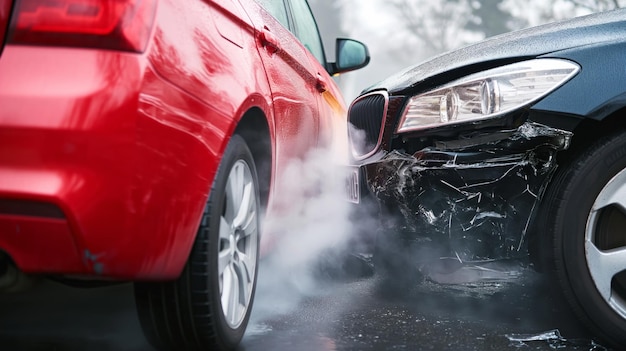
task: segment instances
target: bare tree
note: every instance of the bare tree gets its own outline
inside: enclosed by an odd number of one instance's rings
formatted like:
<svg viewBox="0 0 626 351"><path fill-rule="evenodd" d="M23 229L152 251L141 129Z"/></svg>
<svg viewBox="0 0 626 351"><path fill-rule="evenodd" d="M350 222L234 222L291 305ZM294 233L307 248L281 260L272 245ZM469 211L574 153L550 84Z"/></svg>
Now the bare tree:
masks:
<svg viewBox="0 0 626 351"><path fill-rule="evenodd" d="M503 0L502 7L512 14L516 21L511 21L511 29L517 29L522 27L533 26L557 20L561 20L592 13L607 11L626 6L626 0L557 0L548 2L544 0L529 0L522 2L518 0Z"/></svg>
<svg viewBox="0 0 626 351"><path fill-rule="evenodd" d="M577 7L586 9L592 12L597 12L606 11L622 7L624 5L624 1L614 0L569 0Z"/></svg>
<svg viewBox="0 0 626 351"><path fill-rule="evenodd" d="M386 29L383 34L391 56L407 64L414 63L418 60L450 50L484 38L485 33L470 27L471 23L476 26L480 21L474 14L471 4L474 0L388 0L381 4L394 20L394 25Z"/></svg>

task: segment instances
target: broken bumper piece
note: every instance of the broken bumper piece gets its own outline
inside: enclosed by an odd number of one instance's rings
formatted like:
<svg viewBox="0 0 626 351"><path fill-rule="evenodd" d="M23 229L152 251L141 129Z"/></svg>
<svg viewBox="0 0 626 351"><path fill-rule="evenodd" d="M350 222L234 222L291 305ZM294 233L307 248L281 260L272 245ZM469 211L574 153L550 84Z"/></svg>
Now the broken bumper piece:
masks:
<svg viewBox="0 0 626 351"><path fill-rule="evenodd" d="M390 213L399 215L403 233L411 233L419 242L443 248L445 254L465 262L510 258L523 256L526 252L526 236L533 213L556 167L555 152L568 148L572 133L531 122L527 122L516 129L499 131L459 140L440 142L411 154L394 150L361 164L361 172L367 189Z"/></svg>

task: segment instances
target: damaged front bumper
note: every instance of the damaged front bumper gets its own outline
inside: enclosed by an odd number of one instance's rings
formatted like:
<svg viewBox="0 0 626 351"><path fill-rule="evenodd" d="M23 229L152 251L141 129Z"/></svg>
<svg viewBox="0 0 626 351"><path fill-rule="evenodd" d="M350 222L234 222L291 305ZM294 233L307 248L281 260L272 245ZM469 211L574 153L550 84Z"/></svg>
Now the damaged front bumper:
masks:
<svg viewBox="0 0 626 351"><path fill-rule="evenodd" d="M397 223L399 233L410 235L424 247L437 247L427 251L439 258L449 256L464 262L470 262L520 257L527 254L527 233L534 213L548 183L557 166L555 153L568 148L572 133L529 121L514 129L480 134L470 138L444 142L437 142L432 146L410 154L400 151L381 152L363 161L359 167L366 199L371 194L381 204L388 222ZM394 216L401 221L388 219Z"/></svg>

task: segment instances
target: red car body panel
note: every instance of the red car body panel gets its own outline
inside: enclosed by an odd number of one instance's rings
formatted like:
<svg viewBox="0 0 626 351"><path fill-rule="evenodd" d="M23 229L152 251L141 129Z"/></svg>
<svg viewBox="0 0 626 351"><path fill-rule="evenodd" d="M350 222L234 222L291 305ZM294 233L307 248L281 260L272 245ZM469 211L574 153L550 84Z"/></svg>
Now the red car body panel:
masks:
<svg viewBox="0 0 626 351"><path fill-rule="evenodd" d="M331 128L345 124L345 106L332 79L295 38L271 17L249 18L245 10L259 5L251 0L236 2L162 0L158 2L151 38L146 51L141 53L96 49L18 45L7 41L0 58L0 249L8 254L20 269L27 273L72 275L133 280L164 280L178 277L187 259L222 154L240 119L253 108L266 116L271 138L273 182L290 158L299 155L328 137ZM285 41L286 52L270 54L259 41L259 33L266 25ZM315 88L321 83L327 87L325 93Z"/></svg>

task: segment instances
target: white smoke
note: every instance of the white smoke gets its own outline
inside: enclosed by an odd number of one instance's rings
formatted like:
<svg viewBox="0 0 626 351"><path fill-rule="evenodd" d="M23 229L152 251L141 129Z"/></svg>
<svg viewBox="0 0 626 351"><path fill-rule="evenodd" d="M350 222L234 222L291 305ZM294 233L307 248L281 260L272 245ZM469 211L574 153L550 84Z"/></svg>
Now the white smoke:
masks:
<svg viewBox="0 0 626 351"><path fill-rule="evenodd" d="M358 249L357 244L364 228L373 228L373 225L362 225L370 221L376 221L374 217L356 218L359 222L354 224L354 216L359 207L347 200L346 181L349 169L344 154L338 151L345 150L345 143L342 147L317 148L301 159L293 159L281 175L281 179L274 190L272 204L278 211L269 214L264 223L263 251L268 251L262 257L260 262L257 291L253 309L253 322L288 312L295 308L304 297L317 295L324 291L325 287L320 281L320 265L340 270L344 258Z"/></svg>

